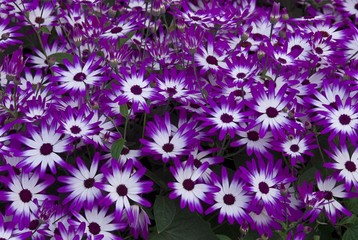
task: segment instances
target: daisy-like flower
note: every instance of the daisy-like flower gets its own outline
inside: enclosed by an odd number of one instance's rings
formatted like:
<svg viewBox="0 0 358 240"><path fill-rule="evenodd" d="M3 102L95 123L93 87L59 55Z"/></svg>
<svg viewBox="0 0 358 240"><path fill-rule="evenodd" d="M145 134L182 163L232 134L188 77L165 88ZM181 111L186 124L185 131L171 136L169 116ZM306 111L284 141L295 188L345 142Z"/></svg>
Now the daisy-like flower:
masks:
<svg viewBox="0 0 358 240"><path fill-rule="evenodd" d="M260 126L256 126L252 128L249 128L245 131L236 130L236 134L240 137L239 138L238 140L234 140L231 144L232 147L237 147L245 145L246 151L250 157L253 153L254 154L258 157L264 156L267 158L272 158L272 154L270 154L268 150L272 148L272 145L273 137L271 132L266 132L266 134L262 137L260 137L259 132Z"/></svg>
<svg viewBox="0 0 358 240"><path fill-rule="evenodd" d="M323 209L324 209L329 220L334 224L336 223L336 219L340 216L340 212L349 217L353 215L334 198L340 198L344 199L349 198L356 196L352 193L344 191L344 187L343 184L336 186L337 180L333 177L328 177L323 181L321 176L318 171L316 175L317 185L319 191L312 193L312 198L306 199L306 203L310 204L313 208L305 213L304 218L310 217L310 222L313 222L318 216Z"/></svg>
<svg viewBox="0 0 358 240"><path fill-rule="evenodd" d="M257 67L254 63L253 58L249 56L250 57L244 58L246 57L242 54L241 53L240 57L235 57L235 56L231 58L232 62L227 58L226 61L227 66L227 70L225 70L232 81L233 83L238 85L238 87L242 87L256 72L257 71Z"/></svg>
<svg viewBox="0 0 358 240"><path fill-rule="evenodd" d="M320 113L326 117L320 122L324 127L321 133L323 134L330 133L328 140L332 141L335 136L338 135L340 136L341 142L345 142L345 140L348 136L352 144L357 144L358 132L358 105L356 104L356 100L352 99L349 96L344 104L338 95L336 98L336 109L329 105L325 105L326 109Z"/></svg>
<svg viewBox="0 0 358 240"><path fill-rule="evenodd" d="M46 3L41 6L40 5L38 0L33 2L32 2L30 6L29 7L31 8L36 6L36 8L29 11L27 12L29 13L28 18L32 25L38 28L42 26L53 26L54 23L56 19L52 14L54 10L54 6L50 3Z"/></svg>
<svg viewBox="0 0 358 240"><path fill-rule="evenodd" d="M52 55L56 53L66 52L66 45L64 44L60 44L56 41L55 40L52 44L45 39L43 39L44 45L44 49L45 53L36 48L33 49L34 53L34 54L29 55L29 57L28 61L36 66L33 67L36 68L46 68L50 66L56 65L58 64L55 60L55 59Z"/></svg>
<svg viewBox="0 0 358 240"><path fill-rule="evenodd" d="M144 76L145 72L145 68L143 65L138 72L135 66L132 66L131 71L131 75L128 75L126 67L121 69L121 75L124 77L121 77L115 74L113 76L120 84L119 89L123 92L116 100L120 106L127 103L131 103L132 105L133 112L137 112L140 105L144 109L146 113L149 113L149 108L147 100L151 100L152 101L156 99L160 99L163 97L156 92L150 85L151 79L145 79Z"/></svg>
<svg viewBox="0 0 358 240"><path fill-rule="evenodd" d="M256 161L253 158L252 162L247 162L247 169L243 167L240 167L241 173L241 177L248 185L243 188L253 194L254 194L254 197L250 204L254 206L262 202L264 207L269 214L274 214L276 217L281 205L283 201L283 196L282 196L278 187L281 184L285 184L294 181L294 178L286 176L286 174L282 168L282 161L278 160L275 165L273 159L268 159L267 163L266 165L263 159L258 159L258 165L256 165Z"/></svg>
<svg viewBox="0 0 358 240"><path fill-rule="evenodd" d="M151 141L144 139L140 139L140 141L143 145L142 152L158 157L159 156L163 162L167 162L171 159L177 158L184 155L188 154L194 146L194 137L196 136L196 132L193 129L195 123L194 122L183 124L177 129L171 124L170 117L168 112L164 114L164 119L160 118L156 115L154 117L154 122L148 122L146 128L146 136L150 137L153 140Z"/></svg>
<svg viewBox="0 0 358 240"><path fill-rule="evenodd" d="M66 226L61 222L59 222L58 225L58 231L59 235L55 234L54 236L55 240L71 239L76 240L80 240L83 238L86 226L85 222L83 222L77 227L76 227L73 225L71 225L66 228Z"/></svg>
<svg viewBox="0 0 358 240"><path fill-rule="evenodd" d="M208 156L208 155L219 151L219 149L213 148L207 149L209 150L200 150L199 152L199 147L197 147L192 151L191 150L190 155L193 156L194 160L194 168L196 169L200 167L203 163L208 162L209 166L219 164L223 162L225 158L218 156ZM201 175L198 180L201 180L206 183L210 183L212 181L211 174L214 172L209 168L207 168Z"/></svg>
<svg viewBox="0 0 358 240"><path fill-rule="evenodd" d="M278 151L283 153L286 156L290 156L291 163L294 167L295 166L297 162L304 162L303 155L313 156L312 150L318 147L317 146L317 145L311 143L315 142L314 134L312 133L305 136L300 136L297 132L296 134L290 135L283 141L278 143L273 143L274 149Z"/></svg>
<svg viewBox="0 0 358 240"><path fill-rule="evenodd" d="M208 36L207 48L204 48L204 45L199 48L197 54L196 52L194 56L196 63L197 61L197 65L203 67L200 71L201 74L203 74L208 70L215 72L219 71L219 68L227 68L227 66L225 62L226 56L218 47L219 43L215 43L214 41L214 37L211 35Z"/></svg>
<svg viewBox="0 0 358 240"><path fill-rule="evenodd" d="M124 229L127 225L121 222L115 221L115 217L113 213L108 214L108 208L104 207L101 208L96 204L90 208L86 208L83 215L76 211L71 212L76 219L69 219L70 226L74 226L78 229L82 223L85 223L85 234L89 240L98 240L102 239L115 240L120 240L121 238L115 235L111 232Z"/></svg>
<svg viewBox="0 0 358 240"><path fill-rule="evenodd" d="M48 166L50 168L52 173L56 173L56 164L64 166L65 162L59 155L60 153L68 151L71 149L71 141L68 137L62 138L61 134L57 132L55 126L50 126L44 121L43 121L39 130L40 131L35 130L31 124L27 124L27 131L31 137L29 138L21 135L17 135L16 138L21 142L30 148L16 153L19 157L25 157L25 159L16 166L20 168L26 167L25 171L31 171L40 165L40 173L44 174Z"/></svg>
<svg viewBox="0 0 358 240"><path fill-rule="evenodd" d="M60 192L67 192L70 194L63 200L63 204L66 204L72 200L71 207L77 210L81 209L83 207L88 208L94 205L94 201L101 199L102 193L95 185L96 182L102 182L104 176L102 173L98 173L98 165L100 160L100 156L97 151L92 159L90 169L88 169L81 158L76 158L77 168L70 166L67 167L67 171L73 176L62 176L58 177L58 180L66 184L66 186L61 187L57 190Z"/></svg>
<svg viewBox="0 0 358 240"><path fill-rule="evenodd" d="M67 68L67 70L62 69L58 67L54 67L53 69L58 75L51 78L55 81L59 83L59 85L54 87L59 95L68 92L74 94L79 94L84 97L88 86L100 86L108 77L100 75L106 70L103 67L99 68L100 61L94 62L95 54L92 54L83 66L80 59L76 54L74 57L73 64L67 59L62 60L64 64Z"/></svg>
<svg viewBox="0 0 358 240"><path fill-rule="evenodd" d="M94 123L90 123L94 113L92 112L86 115L84 107L79 110L71 108L72 107L68 106L61 116L55 116L62 126L62 129L59 129L59 132L64 133L68 135L73 139L78 139L78 138L82 139L86 142L91 143L91 136L97 133L100 129L98 128L99 122Z"/></svg>
<svg viewBox="0 0 358 240"><path fill-rule="evenodd" d="M28 231L24 230L23 232L19 233L17 232L19 232L16 226L16 222L14 220L6 222L5 223L3 215L4 214L0 213L0 239L13 240L17 240L28 239L31 235L31 231Z"/></svg>
<svg viewBox="0 0 358 240"><path fill-rule="evenodd" d="M123 14L118 20L118 22L115 22L111 24L105 29L103 35L102 33L101 38L105 39L109 39L113 41L115 41L119 39L120 38L126 38L128 33L133 31L137 29L138 27L139 22L133 17L129 17L128 14Z"/></svg>
<svg viewBox="0 0 358 240"><path fill-rule="evenodd" d="M0 180L9 189L4 191L0 191L0 201L11 202L8 206L6 211L6 215L12 215L15 222L17 222L20 230L24 229L24 227L27 227L30 222L30 218L31 214L35 213L37 209L34 199L36 199L39 201L43 201L47 199L56 201L58 197L50 195L40 193L53 184L54 179L51 175L44 174L40 180L39 172L35 171L30 173L20 173L20 175L16 175L13 169L9 169L9 175L6 177L1 177Z"/></svg>
<svg viewBox="0 0 358 240"><path fill-rule="evenodd" d="M352 15L356 17L354 18L358 18L358 4L356 0L343 0L345 1L340 1L340 2L342 5L342 9L348 13L350 15Z"/></svg>
<svg viewBox="0 0 358 240"><path fill-rule="evenodd" d="M261 211L253 211L249 213L250 217L252 218L251 225L252 229L257 231L260 235L266 235L269 237L273 236L272 235L272 230L279 230L282 228L280 224L264 209L263 207Z"/></svg>
<svg viewBox="0 0 358 240"><path fill-rule="evenodd" d="M282 111L290 103L294 96L294 93L290 93L286 96L287 91L288 87L287 84L283 85L278 91L275 89L275 85L273 81L270 80L267 93L263 86L265 85L259 83L251 88L251 90L253 97L253 101L247 101L246 104L253 110L261 114L256 120L256 124L262 123L261 124L259 135L262 138L270 127L274 137L277 138L280 136L285 137L284 129L293 126L299 128L299 125L293 121L289 120L286 113Z"/></svg>
<svg viewBox="0 0 358 240"><path fill-rule="evenodd" d="M189 158L186 162L185 165L178 160L179 159L174 159L174 166L170 167L171 172L176 181L168 183L168 187L174 190L169 194L169 199L174 199L180 197L180 207L184 208L188 205L190 211L192 212L196 211L203 214L203 208L201 204L201 201L211 204L213 200L213 193L219 191L219 188L210 184L200 183L198 180L200 177L209 166L209 163L204 163L198 168L194 170L194 160L192 156L189 156Z"/></svg>
<svg viewBox="0 0 358 240"><path fill-rule="evenodd" d="M294 52L295 51L300 52L300 53L297 57L298 60L302 60L303 61L307 60L309 56L309 52L311 48L307 37L296 34L294 34L288 38L288 45L287 47L290 52Z"/></svg>
<svg viewBox="0 0 358 240"><path fill-rule="evenodd" d="M242 225L246 221L251 223L251 219L248 214L247 210L250 204L251 198L243 188L244 186L239 177L239 171L236 171L230 183L227 171L223 166L221 174L221 179L214 177L212 183L216 186L220 188L219 192L214 193L214 201L217 202L206 210L205 214L208 214L218 209L220 209L218 220L220 224L227 218L229 223L233 225L235 221Z"/></svg>
<svg viewBox="0 0 358 240"><path fill-rule="evenodd" d="M168 69L164 69L164 75L162 76L158 76L157 78L157 82L160 94L162 94L165 98L166 99L173 99L179 102L183 102L185 103L189 101L190 96L189 95L194 91L189 90L188 84L184 76L184 72L177 73L176 69L174 68L169 71Z"/></svg>
<svg viewBox="0 0 358 240"><path fill-rule="evenodd" d="M234 96L232 95L227 98L223 97L217 102L221 102L219 106L215 101L210 98L208 100L210 107L202 106L202 107L209 116L210 117L204 117L198 118L203 121L203 126L212 126L208 133L210 133L219 131L219 140L223 140L226 135L229 134L231 138L234 138L236 129L243 130L238 123L247 122L247 116L250 115L250 112L242 112L244 102L242 101L238 103L234 100Z"/></svg>
<svg viewBox="0 0 358 240"><path fill-rule="evenodd" d="M326 152L335 162L324 163L324 167L339 170L337 180L339 181L344 179L346 191L350 191L353 184L356 189L358 189L358 149L356 148L352 154L350 154L346 145L342 142L340 149L333 145L331 146L332 152L326 150Z"/></svg>
<svg viewBox="0 0 358 240"><path fill-rule="evenodd" d="M6 47L11 45L20 44L23 42L15 38L20 37L22 36L22 34L16 32L20 27L21 26L16 26L8 28L8 24L10 23L10 18L4 19L0 18L0 49L6 49Z"/></svg>
<svg viewBox="0 0 358 240"><path fill-rule="evenodd" d="M153 182L149 181L140 181L140 178L145 174L146 168L144 167L138 167L138 169L133 169L133 161L129 161L121 167L117 161L113 160L111 165L111 169L104 168L103 170L106 182L104 183L95 183L95 185L102 190L109 193L100 201L107 206L115 202L115 214L116 218L120 219L124 209L130 221L134 221L134 217L132 213L129 200L136 202L144 206L148 207L152 204L140 195L151 191L152 189Z"/></svg>
<svg viewBox="0 0 358 240"><path fill-rule="evenodd" d="M358 42L358 29L351 37L351 39L347 42L345 43L346 51L345 57L346 56L348 60L349 59L357 60L358 58L358 47L356 43Z"/></svg>

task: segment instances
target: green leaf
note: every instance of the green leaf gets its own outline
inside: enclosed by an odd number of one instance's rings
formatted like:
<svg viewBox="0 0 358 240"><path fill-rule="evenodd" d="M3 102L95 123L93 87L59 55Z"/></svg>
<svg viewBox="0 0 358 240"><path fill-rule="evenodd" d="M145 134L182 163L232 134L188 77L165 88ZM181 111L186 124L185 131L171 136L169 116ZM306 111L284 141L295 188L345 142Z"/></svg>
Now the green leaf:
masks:
<svg viewBox="0 0 358 240"><path fill-rule="evenodd" d="M42 32L49 34L51 33L49 29L45 26L41 26L39 30Z"/></svg>
<svg viewBox="0 0 358 240"><path fill-rule="evenodd" d="M123 117L126 118L129 116L129 113L127 104L122 104L124 105L120 105L120 112Z"/></svg>
<svg viewBox="0 0 358 240"><path fill-rule="evenodd" d="M118 160L120 156L122 150L125 142L125 140L121 138L122 139L118 139L112 144L111 149L111 154L113 158Z"/></svg>
<svg viewBox="0 0 358 240"><path fill-rule="evenodd" d="M243 238L243 240L255 240L261 237L260 236L256 231L249 231Z"/></svg>
<svg viewBox="0 0 358 240"><path fill-rule="evenodd" d="M343 240L357 240L358 238L358 225L354 225L350 227L349 227L343 235Z"/></svg>
<svg viewBox="0 0 358 240"><path fill-rule="evenodd" d="M356 214L354 214L350 217L346 217L342 219L339 223L339 225L343 226L352 225L357 225L358 223L358 216L357 218Z"/></svg>
<svg viewBox="0 0 358 240"><path fill-rule="evenodd" d="M162 196L157 196L154 205L154 216L158 233L160 233L164 231L172 222L175 216L176 212L176 207L174 201L170 200L168 197Z"/></svg>
<svg viewBox="0 0 358 240"><path fill-rule="evenodd" d="M150 235L149 240L181 240L185 239L196 240L218 240L218 237L214 233L211 228L209 223L205 221L197 214L189 212L189 210L185 209L180 209L177 205L177 213L174 218L170 225L161 233L153 232Z"/></svg>
<svg viewBox="0 0 358 240"><path fill-rule="evenodd" d="M306 170L301 174L300 175L298 179L298 185L301 185L304 181L307 182L315 182L316 179L315 176L317 169L314 167L312 167Z"/></svg>
<svg viewBox="0 0 358 240"><path fill-rule="evenodd" d="M55 53L47 57L50 58L54 58L56 62L63 64L63 60L66 59L73 63L73 58L75 57L71 54L67 53Z"/></svg>
<svg viewBox="0 0 358 240"><path fill-rule="evenodd" d="M345 205L352 213L357 214L358 214L358 199L356 198L352 198L350 199L349 199L345 201Z"/></svg>
<svg viewBox="0 0 358 240"><path fill-rule="evenodd" d="M124 45L127 41L133 37L136 31L131 31L133 32L129 32L126 36L128 37L124 38L120 38L118 42L118 45L119 47Z"/></svg>
<svg viewBox="0 0 358 240"><path fill-rule="evenodd" d="M228 236L219 234L215 235L217 236L219 240L231 240Z"/></svg>

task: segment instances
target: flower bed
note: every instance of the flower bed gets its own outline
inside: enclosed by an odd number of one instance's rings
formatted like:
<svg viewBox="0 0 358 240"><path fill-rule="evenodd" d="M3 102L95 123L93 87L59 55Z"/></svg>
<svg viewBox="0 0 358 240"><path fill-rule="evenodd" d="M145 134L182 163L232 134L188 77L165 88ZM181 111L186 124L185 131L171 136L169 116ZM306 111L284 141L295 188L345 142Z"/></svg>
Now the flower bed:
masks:
<svg viewBox="0 0 358 240"><path fill-rule="evenodd" d="M48 1L16 1L0 1L0 159L0 239L100 239L201 240L221 239L358 239L358 233L358 139L358 0L285 1L215 0L182 1L172 0L82 1L78 0Z"/></svg>

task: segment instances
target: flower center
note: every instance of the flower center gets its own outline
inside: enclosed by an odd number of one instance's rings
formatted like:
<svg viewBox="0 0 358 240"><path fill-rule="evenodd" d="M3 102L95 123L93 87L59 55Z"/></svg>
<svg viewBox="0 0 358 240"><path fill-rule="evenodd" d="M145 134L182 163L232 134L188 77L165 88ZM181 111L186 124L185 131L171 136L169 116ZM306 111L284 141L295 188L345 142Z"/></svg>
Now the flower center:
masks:
<svg viewBox="0 0 358 240"><path fill-rule="evenodd" d="M162 149L166 152L168 153L173 151L174 149L174 145L170 143L167 143L163 145Z"/></svg>
<svg viewBox="0 0 358 240"><path fill-rule="evenodd" d="M142 88L140 86L136 85L135 85L131 87L131 92L135 95L140 95L142 92Z"/></svg>
<svg viewBox="0 0 358 240"><path fill-rule="evenodd" d="M226 194L225 196L224 194L223 200L226 205L232 205L234 204L236 199L235 198L232 194Z"/></svg>
<svg viewBox="0 0 358 240"><path fill-rule="evenodd" d="M40 17L36 17L35 19L35 23L40 24L44 23L44 18Z"/></svg>
<svg viewBox="0 0 358 240"><path fill-rule="evenodd" d="M276 60L282 64L286 64L288 62L286 60L280 57Z"/></svg>
<svg viewBox="0 0 358 240"><path fill-rule="evenodd" d="M335 109L337 109L337 105L336 102L332 102L328 105Z"/></svg>
<svg viewBox="0 0 358 240"><path fill-rule="evenodd" d="M358 10L358 3L356 4L355 5L355 9Z"/></svg>
<svg viewBox="0 0 358 240"><path fill-rule="evenodd" d="M202 165L202 162L200 160L196 159L194 161L194 165L197 169L198 168Z"/></svg>
<svg viewBox="0 0 358 240"><path fill-rule="evenodd" d="M119 27L115 27L111 29L110 32L114 34L120 33L123 29L124 28Z"/></svg>
<svg viewBox="0 0 358 240"><path fill-rule="evenodd" d="M223 114L222 114L220 118L223 123L229 123L233 121L233 117L230 115L226 113L225 113Z"/></svg>
<svg viewBox="0 0 358 240"><path fill-rule="evenodd" d="M81 82L85 80L86 80L86 74L82 73L84 72L80 72L74 75L76 76L73 77L73 81L74 80L77 82Z"/></svg>
<svg viewBox="0 0 358 240"><path fill-rule="evenodd" d="M351 172L355 172L357 168L356 169L356 165L355 163L351 161L347 161L345 164L345 168L349 171Z"/></svg>
<svg viewBox="0 0 358 240"><path fill-rule="evenodd" d="M23 189L19 194L21 201L23 201L25 203L30 202L32 198L32 193L27 189Z"/></svg>
<svg viewBox="0 0 358 240"><path fill-rule="evenodd" d="M307 79L306 79L300 83L303 85L307 85L310 84L310 81Z"/></svg>
<svg viewBox="0 0 358 240"><path fill-rule="evenodd" d="M270 107L266 109L266 113L269 118L275 118L278 114L278 110L277 112L276 108Z"/></svg>
<svg viewBox="0 0 358 240"><path fill-rule="evenodd" d="M233 92L234 96L239 97L241 97L245 95L246 94L245 91L243 91L239 89L238 89L234 91Z"/></svg>
<svg viewBox="0 0 358 240"><path fill-rule="evenodd" d="M81 129L77 126L75 125L70 128L71 133L76 134L77 134L81 132Z"/></svg>
<svg viewBox="0 0 358 240"><path fill-rule="evenodd" d="M291 47L291 51L297 51L297 52L302 50L302 47L298 45L295 45Z"/></svg>
<svg viewBox="0 0 358 240"><path fill-rule="evenodd" d="M128 188L124 185L122 184L118 186L116 190L116 192L117 192L119 196L126 196L128 192Z"/></svg>
<svg viewBox="0 0 358 240"><path fill-rule="evenodd" d="M329 37L329 33L325 31L320 31L321 36L325 38Z"/></svg>
<svg viewBox="0 0 358 240"><path fill-rule="evenodd" d="M323 52L322 48L318 47L317 48L316 46L315 51L317 54L322 54Z"/></svg>
<svg viewBox="0 0 358 240"><path fill-rule="evenodd" d="M53 151L53 146L49 143L45 143L41 146L40 151L40 153L43 155L48 155L52 153Z"/></svg>
<svg viewBox="0 0 358 240"><path fill-rule="evenodd" d="M246 74L241 72L240 72L235 76L239 79L242 79L246 77Z"/></svg>
<svg viewBox="0 0 358 240"><path fill-rule="evenodd" d="M121 152L121 155L127 155L129 153L129 149L125 147L124 146Z"/></svg>
<svg viewBox="0 0 358 240"><path fill-rule="evenodd" d="M324 199L329 200L333 199L333 195L331 191L324 191Z"/></svg>
<svg viewBox="0 0 358 240"><path fill-rule="evenodd" d="M213 56L209 55L206 59L207 62L212 65L218 65L218 63L217 59Z"/></svg>
<svg viewBox="0 0 358 240"><path fill-rule="evenodd" d="M99 225L100 224L94 223L96 222L91 222L88 226L90 233L93 233L91 234L96 235L100 233L101 229Z"/></svg>
<svg viewBox="0 0 358 240"><path fill-rule="evenodd" d="M246 41L243 41L239 43L240 46L244 48L249 47L251 47L252 44L250 42Z"/></svg>
<svg viewBox="0 0 358 240"><path fill-rule="evenodd" d="M89 189L90 188L92 188L93 187L95 182L94 178L89 178L84 181L84 186Z"/></svg>
<svg viewBox="0 0 358 240"><path fill-rule="evenodd" d="M348 125L350 123L351 119L348 115L344 114L342 114L339 118L339 122L343 125Z"/></svg>
<svg viewBox="0 0 358 240"><path fill-rule="evenodd" d="M187 189L185 190L190 191L194 189L195 185L194 181L193 181L190 179L186 179L183 181L183 185L184 189Z"/></svg>
<svg viewBox="0 0 358 240"><path fill-rule="evenodd" d="M259 189L263 194L267 194L269 192L269 188L268 184L264 182L260 182L259 185Z"/></svg>
<svg viewBox="0 0 358 240"><path fill-rule="evenodd" d="M257 131L249 131L247 134L247 138L252 141L258 141L259 139L259 135Z"/></svg>
<svg viewBox="0 0 358 240"><path fill-rule="evenodd" d="M299 150L299 146L296 144L294 144L290 146L290 150L293 152L298 152Z"/></svg>
<svg viewBox="0 0 358 240"><path fill-rule="evenodd" d="M171 96L175 95L177 92L175 88L176 87L168 87L167 89L167 93Z"/></svg>
<svg viewBox="0 0 358 240"><path fill-rule="evenodd" d="M38 229L37 228L39 224L39 220L35 219L36 220L32 220L29 225L29 229L32 230Z"/></svg>
<svg viewBox="0 0 358 240"><path fill-rule="evenodd" d="M190 103L190 107L194 108L195 109L199 109L200 107L201 106L195 103Z"/></svg>
<svg viewBox="0 0 358 240"><path fill-rule="evenodd" d="M199 21L202 19L199 17L195 16L191 16L190 18L195 21Z"/></svg>

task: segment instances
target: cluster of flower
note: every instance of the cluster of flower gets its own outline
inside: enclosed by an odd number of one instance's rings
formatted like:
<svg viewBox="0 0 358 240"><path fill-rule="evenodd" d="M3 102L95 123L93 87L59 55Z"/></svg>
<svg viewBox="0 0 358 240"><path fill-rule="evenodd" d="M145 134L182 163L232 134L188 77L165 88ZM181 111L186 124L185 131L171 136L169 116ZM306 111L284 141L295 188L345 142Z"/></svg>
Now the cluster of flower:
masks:
<svg viewBox="0 0 358 240"><path fill-rule="evenodd" d="M156 194L169 195L170 199L180 198L180 207L205 215L218 212L218 223L240 224L242 230L252 229L264 236L270 236L285 223L296 223L294 230L286 233L302 240L309 230L305 224L314 222L322 212L333 225L341 215L350 216L350 211L342 205L341 199L358 197L358 2L354 0L314 1L297 1L303 12L289 12L279 4L261 1L260 7L254 0L179 1L175 0L71 1L51 1L0 0L0 108L0 174L0 239L80 239L85 236L89 239L120 239L127 236L148 238L148 226L153 222L148 215ZM146 173L158 170L167 174L160 179L164 185ZM307 179L299 179L306 170L316 175ZM305 17L288 17L293 14Z"/></svg>

